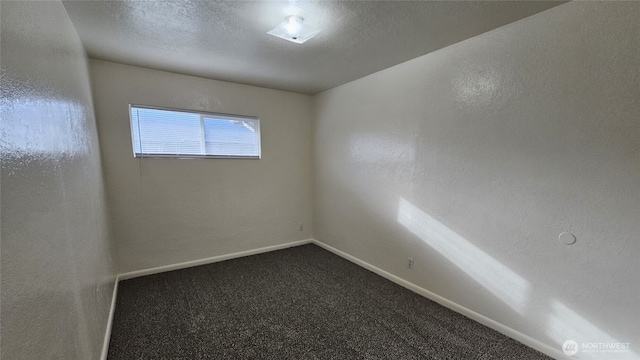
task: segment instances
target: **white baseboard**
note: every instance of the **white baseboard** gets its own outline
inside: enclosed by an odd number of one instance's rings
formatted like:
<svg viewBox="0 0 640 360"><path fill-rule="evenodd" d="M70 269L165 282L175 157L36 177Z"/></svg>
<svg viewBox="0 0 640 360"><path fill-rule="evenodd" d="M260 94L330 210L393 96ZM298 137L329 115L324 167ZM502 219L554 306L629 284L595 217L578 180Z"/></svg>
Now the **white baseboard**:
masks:
<svg viewBox="0 0 640 360"><path fill-rule="evenodd" d="M119 280L125 280L138 277L186 268L218 262L227 260L237 258L269 252L302 245L312 243L314 239L305 239L307 240L302 240L255 249L217 256L185 262L140 270L118 274Z"/></svg>
<svg viewBox="0 0 640 360"><path fill-rule="evenodd" d="M119 282L118 276L116 276L113 290L111 302L105 334L102 351L100 358L102 360L107 360L108 350L112 328L113 321L117 296L118 284L118 280Z"/></svg>
<svg viewBox="0 0 640 360"><path fill-rule="evenodd" d="M410 290L471 319L516 340L530 347L556 359L569 359L560 350L550 346L511 328L445 298L399 277L333 247L317 240L313 239L313 243L335 254L383 277L397 284Z"/></svg>

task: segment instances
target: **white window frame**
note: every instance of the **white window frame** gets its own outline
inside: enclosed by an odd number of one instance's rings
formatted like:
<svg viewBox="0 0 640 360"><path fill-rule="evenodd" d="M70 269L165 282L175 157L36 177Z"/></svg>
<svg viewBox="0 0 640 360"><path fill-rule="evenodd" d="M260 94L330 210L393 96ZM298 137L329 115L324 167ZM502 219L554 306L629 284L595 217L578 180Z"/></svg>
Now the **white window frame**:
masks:
<svg viewBox="0 0 640 360"><path fill-rule="evenodd" d="M261 142L260 121L259 117L201 111L153 106L133 104L129 104L129 115L132 146L133 154L135 158L171 158L190 159L197 158L220 159L261 159ZM134 122L132 116L132 108L146 109L177 112L198 114L200 118L200 123L201 131L200 142L201 152L204 153L206 145L204 126L204 119L208 117L214 117L231 120L249 120L256 124L257 138L257 144L258 152L257 156L237 155L223 155L201 154L180 154L140 153L136 152L136 144L134 132ZM140 142L142 145L142 138Z"/></svg>

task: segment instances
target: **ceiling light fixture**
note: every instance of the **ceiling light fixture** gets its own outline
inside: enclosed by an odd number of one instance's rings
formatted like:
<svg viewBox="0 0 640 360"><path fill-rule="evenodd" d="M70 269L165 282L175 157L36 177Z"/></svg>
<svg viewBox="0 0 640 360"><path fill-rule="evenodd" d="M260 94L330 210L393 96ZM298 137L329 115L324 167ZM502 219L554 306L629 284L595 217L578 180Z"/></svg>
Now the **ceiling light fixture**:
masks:
<svg viewBox="0 0 640 360"><path fill-rule="evenodd" d="M268 34L296 43L301 44L318 34L320 30L307 25L303 25L304 19L303 17L295 15L291 15L284 18L286 19L273 29L267 32Z"/></svg>

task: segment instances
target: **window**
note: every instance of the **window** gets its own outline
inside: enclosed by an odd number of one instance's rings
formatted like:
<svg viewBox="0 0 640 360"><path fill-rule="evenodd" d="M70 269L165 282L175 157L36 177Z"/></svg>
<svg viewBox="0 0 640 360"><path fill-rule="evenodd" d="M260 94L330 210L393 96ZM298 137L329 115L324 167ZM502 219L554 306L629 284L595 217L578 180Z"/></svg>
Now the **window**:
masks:
<svg viewBox="0 0 640 360"><path fill-rule="evenodd" d="M130 116L133 148L135 157L225 158L252 158L259 159L261 155L259 119L255 117L166 109L134 105L130 105Z"/></svg>

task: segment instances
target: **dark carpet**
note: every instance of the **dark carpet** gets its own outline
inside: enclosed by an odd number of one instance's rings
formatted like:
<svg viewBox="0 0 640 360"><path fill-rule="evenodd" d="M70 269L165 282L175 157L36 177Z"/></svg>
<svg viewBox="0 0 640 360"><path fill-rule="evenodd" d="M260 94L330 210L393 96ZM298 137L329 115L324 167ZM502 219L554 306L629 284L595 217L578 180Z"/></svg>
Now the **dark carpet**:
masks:
<svg viewBox="0 0 640 360"><path fill-rule="evenodd" d="M120 281L108 356L109 360L132 359L550 359L541 353L370 272L315 245L306 245L293 248L196 267Z"/></svg>

